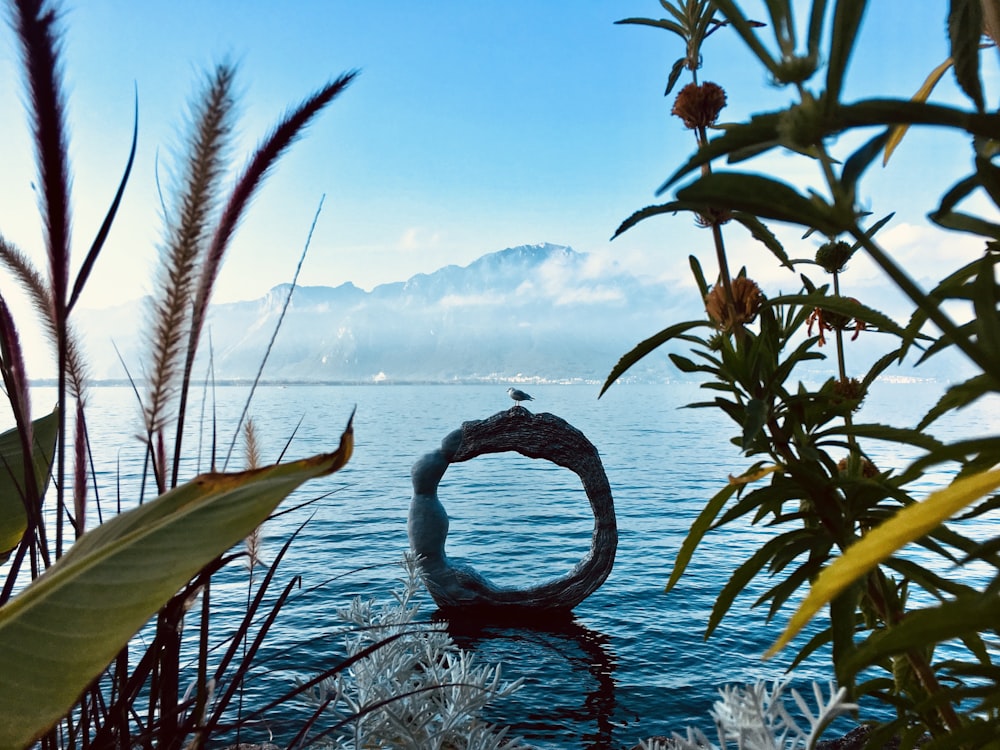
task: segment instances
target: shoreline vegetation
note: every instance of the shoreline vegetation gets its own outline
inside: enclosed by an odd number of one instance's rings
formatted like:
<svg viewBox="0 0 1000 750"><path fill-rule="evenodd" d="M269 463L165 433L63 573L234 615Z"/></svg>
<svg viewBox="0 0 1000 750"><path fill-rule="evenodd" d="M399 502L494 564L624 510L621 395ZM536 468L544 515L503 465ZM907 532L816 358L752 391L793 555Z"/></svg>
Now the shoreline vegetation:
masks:
<svg viewBox="0 0 1000 750"><path fill-rule="evenodd" d="M1000 532L983 541L967 535L963 521L994 521L1000 508L1000 434L936 438L943 417L1000 395L1000 224L1000 116L987 107L979 49L995 50L1000 34L1000 0L953 0L945 11L951 59L934 69L917 95L841 101L867 0L766 0L766 21L746 18L737 0L659 0L668 18L621 20L680 37L684 50L667 75L666 95L686 76L670 110L691 134L693 151L657 191L674 193L665 203L641 208L621 224L615 237L650 218L683 215L706 230L706 258L687 258L700 302L695 320L674 322L621 357L600 390L625 385L629 369L665 344L673 367L712 394L689 407L714 410L732 422L732 461L753 460L752 467L703 479L704 506L683 522L680 547L670 550L669 592L701 563L726 576L704 628L708 638L750 591L769 617L792 615L764 658L795 647L792 669L812 654L829 654L829 688L813 683L813 701L790 690L807 728L778 700L786 682L723 687L713 716L722 749L811 750L834 718L874 700L884 711L877 726L833 740L835 748L918 747L929 734L936 750L982 750L1000 745ZM213 65L197 81L163 193L158 272L149 304L142 375L104 385L133 388L141 405L142 471L128 474L129 509L98 497L88 397L92 388L72 315L113 227L135 154L139 112L119 189L84 257L74 257L69 136L61 51L63 14L56 0L9 0L35 154L42 246L29 255L0 237L0 264L33 304L51 343L56 408L35 415L19 324L0 295L0 374L15 426L0 436L0 557L5 565L0 604L0 747L64 750L116 747L194 749L260 739L252 720L310 700L309 715L282 744L451 750L505 750L522 744L481 723L477 699L517 688L502 682L499 665L479 670L416 617L415 603L401 595L389 623L377 602L355 600L348 608L350 656L256 707L243 704L256 662L275 637L270 628L302 579L279 580L278 566L309 521L287 535L270 563L260 558L260 527L299 486L341 470L354 454L353 414L317 455L263 466L248 397L228 449L211 434L211 471L186 477L199 379L195 373L217 277L238 225L274 166L321 112L353 83L356 71L331 78L279 118L242 167L236 167L238 71L230 64ZM885 165L911 125L959 134L969 145L970 173L953 186L942 186L929 217L946 248L950 231L976 235L983 252L925 291L878 238L895 215L859 188L864 174L880 156ZM879 397L871 386L907 357L923 362L944 352L957 353L973 373L947 385L916 426L863 422L862 402ZM718 122L729 97L755 95L702 79L703 45L712 36L747 45L770 84L790 93L792 104L736 123ZM866 256L911 305L901 322L851 295L848 267L853 256ZM735 257L729 232L749 232L795 280L797 293L768 292ZM698 557L705 535L765 526L769 536L746 559ZM228 622L214 602L219 570L238 567L241 611ZM878 332L886 350L865 366L852 359L851 341ZM877 467L876 443L919 455L902 468ZM686 750L717 748L698 728L686 738L640 744ZM935 84L950 71L963 103L929 103ZM776 152L811 170L760 169L746 162ZM786 249L767 225L791 224L805 233ZM271 344L254 378L214 383L244 388L259 386ZM990 201L983 217L961 204L972 195ZM935 472L952 477L947 487L927 490L925 478ZM543 382L520 374L487 384ZM910 545L922 546L932 563L913 561ZM358 385L392 385L383 372ZM464 722L446 738L441 722ZM318 384L275 379L280 388Z"/></svg>

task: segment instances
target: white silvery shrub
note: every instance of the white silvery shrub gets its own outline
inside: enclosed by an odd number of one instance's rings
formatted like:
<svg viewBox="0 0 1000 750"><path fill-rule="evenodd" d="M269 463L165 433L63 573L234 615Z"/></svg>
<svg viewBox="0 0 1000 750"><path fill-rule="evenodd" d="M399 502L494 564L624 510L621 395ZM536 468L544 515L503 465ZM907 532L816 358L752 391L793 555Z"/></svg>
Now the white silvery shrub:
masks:
<svg viewBox="0 0 1000 750"><path fill-rule="evenodd" d="M719 744L715 744L698 728L688 728L686 736L676 734L671 738L653 738L639 743L643 750L751 750L812 750L829 723L840 714L857 709L857 704L845 702L846 690L830 684L830 697L826 698L820 685L814 682L813 690L816 709L815 714L800 693L794 689L790 691L791 696L808 725L805 729L788 711L782 698L786 685L784 681L775 681L769 690L766 683L760 681L749 687L727 686L720 690L721 699L715 703L710 713L716 724Z"/></svg>
<svg viewBox="0 0 1000 750"><path fill-rule="evenodd" d="M507 739L507 732L480 719L483 708L496 698L509 696L521 687L522 681L503 682L500 665L478 665L473 655L458 648L444 628L417 622L420 581L416 560L408 554L403 561L405 576L389 604L355 598L349 606L337 611L338 619L351 626L345 637L347 653L350 658L381 642L386 641L333 678L325 681L305 696L313 705L324 705L328 725L345 724L321 741L321 746L343 750L367 748L390 748L402 750L516 750L527 747L517 738Z"/></svg>

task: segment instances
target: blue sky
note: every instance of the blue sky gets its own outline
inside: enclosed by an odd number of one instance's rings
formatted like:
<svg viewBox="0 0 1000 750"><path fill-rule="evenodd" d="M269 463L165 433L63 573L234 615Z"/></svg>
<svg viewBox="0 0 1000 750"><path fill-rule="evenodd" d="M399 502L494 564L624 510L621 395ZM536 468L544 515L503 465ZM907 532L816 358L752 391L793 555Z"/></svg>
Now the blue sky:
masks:
<svg viewBox="0 0 1000 750"><path fill-rule="evenodd" d="M135 86L139 97L139 145L136 166L116 225L83 303L99 307L148 292L161 227L155 184L157 159L164 175L182 127L186 105L206 69L222 59L239 62L241 96L240 149L247 153L283 110L335 75L353 68L363 71L354 85L326 111L278 167L243 224L220 279L216 300L249 299L291 278L321 195L327 198L299 283L336 285L349 280L366 289L451 263L465 265L486 252L539 241L566 244L644 276L686 279L689 252L710 259L709 237L685 216L652 220L609 244L616 225L636 209L656 201L654 190L694 146L662 96L667 70L681 52L679 39L659 30L613 24L625 16L662 16L657 0L509 0L503 3L439 0L432 3L244 0L85 0L67 7L64 54L74 163L75 257L81 259L104 213L127 157ZM979 241L931 233L923 218L939 194L966 171L970 160L962 138L912 132L888 169L874 168L861 193L877 215L897 210L897 220L882 236L916 276L937 277L961 255L979 251ZM846 89L847 99L880 94L909 96L947 54L943 2L883 0L872 3ZM31 183L34 178L13 35L6 26L0 37L0 164L0 232L40 261L40 231ZM707 43L702 78L724 85L731 101L721 119L733 120L789 102L792 93L773 88L734 35L722 30ZM797 285L736 229L729 240L731 251L764 283ZM820 184L812 164L775 155L752 166L806 184ZM775 226L794 257L812 255L815 240L798 241L799 231ZM857 283L881 284L874 270L859 260L853 270ZM940 102L962 102L949 77L934 98ZM745 2L747 13L764 19L759 3ZM994 77L995 53L988 52L987 83Z"/></svg>

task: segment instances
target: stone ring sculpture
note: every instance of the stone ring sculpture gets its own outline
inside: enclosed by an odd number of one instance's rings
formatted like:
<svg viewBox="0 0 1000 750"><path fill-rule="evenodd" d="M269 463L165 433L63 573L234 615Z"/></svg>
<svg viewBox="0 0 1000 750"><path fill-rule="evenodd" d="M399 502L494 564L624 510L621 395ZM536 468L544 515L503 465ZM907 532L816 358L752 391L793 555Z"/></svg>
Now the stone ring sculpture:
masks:
<svg viewBox="0 0 1000 750"><path fill-rule="evenodd" d="M468 421L445 437L440 448L424 455L412 466L411 473L414 492L409 512L408 531L412 551L419 557L422 577L429 592L443 614L500 616L542 612L568 612L601 586L612 570L618 538L613 500L608 480L596 448L580 431L561 418L548 413L532 414L522 407L517 406L483 420ZM528 457L545 459L571 470L580 477L594 515L590 550L569 573L557 579L527 588L508 588L495 585L469 566L452 563L444 552L449 523L447 514L437 495L438 485L450 463L466 461L483 454L514 451Z"/></svg>

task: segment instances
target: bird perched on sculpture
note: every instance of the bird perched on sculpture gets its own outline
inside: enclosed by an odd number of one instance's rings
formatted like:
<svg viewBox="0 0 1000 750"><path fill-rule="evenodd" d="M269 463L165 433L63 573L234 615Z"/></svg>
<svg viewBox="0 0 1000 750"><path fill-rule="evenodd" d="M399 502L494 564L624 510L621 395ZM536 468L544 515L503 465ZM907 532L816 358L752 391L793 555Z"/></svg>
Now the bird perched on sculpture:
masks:
<svg viewBox="0 0 1000 750"><path fill-rule="evenodd" d="M523 407L521 402L529 400L534 400L532 396L523 391L510 387L507 391L511 399L515 400L515 406Z"/></svg>

